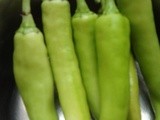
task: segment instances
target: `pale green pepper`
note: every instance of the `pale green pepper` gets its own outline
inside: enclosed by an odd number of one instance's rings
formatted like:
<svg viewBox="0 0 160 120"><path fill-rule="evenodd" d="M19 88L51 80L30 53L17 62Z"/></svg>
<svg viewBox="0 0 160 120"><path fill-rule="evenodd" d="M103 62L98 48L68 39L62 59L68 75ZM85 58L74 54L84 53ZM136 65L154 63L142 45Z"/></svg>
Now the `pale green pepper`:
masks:
<svg viewBox="0 0 160 120"><path fill-rule="evenodd" d="M85 1L86 0L77 0L77 8L75 13L72 18L73 33L75 44L76 51L80 65L80 68L82 76L83 82L86 92L89 106L93 116L97 119L98 119L99 113L99 95L97 73L97 58L96 54L95 37L95 24L97 17L97 15L89 10L89 9Z"/></svg>
<svg viewBox="0 0 160 120"><path fill-rule="evenodd" d="M70 7L69 2L65 0L44 0L42 3L42 17L44 33L48 51L51 63L51 65L55 79L55 82L57 89L60 102L64 116L66 120L90 120L90 114L87 102L85 90L83 85L78 62L73 43L72 34L71 22Z"/></svg>
<svg viewBox="0 0 160 120"><path fill-rule="evenodd" d="M13 64L15 80L19 91L24 103L30 120L57 120L57 115L54 104L54 83L50 65L49 61L46 47L44 43L44 39L42 34L38 28L36 27L31 14L30 11L30 0L23 0L23 9L22 22L19 29L16 32L14 38L14 47Z"/></svg>

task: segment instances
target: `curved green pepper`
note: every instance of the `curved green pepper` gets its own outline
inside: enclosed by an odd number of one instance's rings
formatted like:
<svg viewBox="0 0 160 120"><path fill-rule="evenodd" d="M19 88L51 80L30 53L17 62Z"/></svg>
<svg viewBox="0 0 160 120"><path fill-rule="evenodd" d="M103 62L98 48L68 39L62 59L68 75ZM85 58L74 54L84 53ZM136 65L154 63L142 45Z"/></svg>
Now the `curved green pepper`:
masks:
<svg viewBox="0 0 160 120"><path fill-rule="evenodd" d="M120 14L114 2L114 0L106 0L102 3L104 4L103 9L103 13L98 19L96 22L96 43L97 47L98 65L98 74L100 101L100 120L126 120L128 115L129 101L130 96L129 73L130 48L130 27L128 19Z"/></svg>
<svg viewBox="0 0 160 120"><path fill-rule="evenodd" d="M156 120L160 120L160 90L159 92L160 84L160 48L155 26L151 0L117 0L117 3L119 8L121 12L129 18L131 25L131 36L132 46L135 56L135 57L139 64L146 83L149 89L152 104L155 110L156 118Z"/></svg>
<svg viewBox="0 0 160 120"><path fill-rule="evenodd" d="M41 32L36 27L31 14L30 13L30 4L29 0L23 0L23 9L24 15L22 15L23 19L20 27L16 32L14 38L14 54L13 58L14 68L14 73L15 79L17 86L26 108L27 112L29 116L30 120L57 120L57 116L54 104L54 100L53 91L54 91L53 84L53 78L48 58L47 51L46 47L45 46L43 36Z"/></svg>

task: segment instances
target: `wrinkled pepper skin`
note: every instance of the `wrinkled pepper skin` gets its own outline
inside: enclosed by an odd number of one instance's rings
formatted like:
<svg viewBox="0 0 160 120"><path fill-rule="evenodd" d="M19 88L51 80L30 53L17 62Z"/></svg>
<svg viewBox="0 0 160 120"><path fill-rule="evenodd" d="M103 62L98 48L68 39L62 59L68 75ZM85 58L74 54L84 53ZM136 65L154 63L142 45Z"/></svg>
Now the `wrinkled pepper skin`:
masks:
<svg viewBox="0 0 160 120"><path fill-rule="evenodd" d="M14 69L14 73L15 79L17 86L26 108L30 120L58 120L57 117L56 111L54 105L54 98L53 94L54 88L53 78L49 61L47 53L47 50L45 46L43 36L41 32L36 28L33 22L32 16L30 14L26 16L23 16L23 21L20 28L19 28L15 34L14 39L14 53L13 57Z"/></svg>
<svg viewBox="0 0 160 120"><path fill-rule="evenodd" d="M85 5L86 6L81 6L81 8L79 9L77 8L76 12L73 16L72 18L73 34L74 38L75 46L76 51L80 66L83 82L86 92L88 103L93 116L97 119L98 119L99 113L99 98L97 72L97 58L96 54L95 37L95 24L97 17L97 15L89 10L87 6Z"/></svg>
<svg viewBox="0 0 160 120"><path fill-rule="evenodd" d="M127 16L130 21L131 25L131 36L132 46L135 56L135 57L138 62L143 75L145 81L149 89L152 104L154 108L156 116L156 120L160 120L160 89L159 91L160 85L160 50L159 43L156 31L153 14L151 0L117 0L117 3L120 10L123 14Z"/></svg>
<svg viewBox="0 0 160 120"><path fill-rule="evenodd" d="M107 0L107 1L106 5L104 9L107 9L107 11L105 10L103 14L97 19L96 24L96 39L98 62L98 76L100 95L100 116L99 120L126 120L128 115L129 102L130 96L129 72L130 48L130 27L128 19L120 14L116 8L113 0Z"/></svg>
<svg viewBox="0 0 160 120"><path fill-rule="evenodd" d="M43 27L49 55L53 72L60 102L66 120L90 120L90 114L87 102L85 90L83 86L77 58L74 48L72 36L71 22L70 7L68 1L64 0L44 0L42 4L42 15Z"/></svg>
<svg viewBox="0 0 160 120"><path fill-rule="evenodd" d="M132 55L130 57L130 64L129 68L130 66L129 70L130 69L129 73L130 83L130 101L129 105L130 103L129 107L128 118L127 120L141 120L141 114L140 103L139 92L139 88L138 77L136 69L135 61Z"/></svg>

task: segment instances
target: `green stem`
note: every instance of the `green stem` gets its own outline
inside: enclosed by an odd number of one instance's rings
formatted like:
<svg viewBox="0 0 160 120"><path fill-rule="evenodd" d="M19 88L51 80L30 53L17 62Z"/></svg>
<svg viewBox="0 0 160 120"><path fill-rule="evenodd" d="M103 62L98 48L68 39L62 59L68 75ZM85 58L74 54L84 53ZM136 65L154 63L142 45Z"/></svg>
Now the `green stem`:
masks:
<svg viewBox="0 0 160 120"><path fill-rule="evenodd" d="M76 12L89 12L90 11L85 0L76 0L77 2L77 8Z"/></svg>
<svg viewBox="0 0 160 120"><path fill-rule="evenodd" d="M30 0L22 0L22 14L23 12L22 16L22 20L21 27L26 27L24 28L29 27L35 27L35 25L34 20L31 13Z"/></svg>
<svg viewBox="0 0 160 120"><path fill-rule="evenodd" d="M29 14L31 11L30 4L30 0L22 0L22 12L25 14Z"/></svg>
<svg viewBox="0 0 160 120"><path fill-rule="evenodd" d="M101 0L95 0L96 3L100 3Z"/></svg>
<svg viewBox="0 0 160 120"><path fill-rule="evenodd" d="M24 15L23 14L22 19L21 27L29 28L30 27L35 27L35 23L33 18L31 14L26 14L28 15Z"/></svg>
<svg viewBox="0 0 160 120"><path fill-rule="evenodd" d="M119 11L116 5L114 0L101 0L102 6L103 14L118 13Z"/></svg>

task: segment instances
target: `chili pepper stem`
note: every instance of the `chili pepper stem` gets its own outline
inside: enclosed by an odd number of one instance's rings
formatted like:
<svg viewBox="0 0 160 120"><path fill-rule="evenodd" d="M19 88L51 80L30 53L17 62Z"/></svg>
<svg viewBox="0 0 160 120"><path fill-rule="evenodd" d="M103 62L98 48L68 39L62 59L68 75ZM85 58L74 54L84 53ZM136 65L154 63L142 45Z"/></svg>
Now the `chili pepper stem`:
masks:
<svg viewBox="0 0 160 120"><path fill-rule="evenodd" d="M22 20L21 27L35 27L35 23L31 14L27 14L29 15L22 15Z"/></svg>
<svg viewBox="0 0 160 120"><path fill-rule="evenodd" d="M76 0L77 2L77 8L76 12L89 12L89 9L85 1L86 0Z"/></svg>
<svg viewBox="0 0 160 120"><path fill-rule="evenodd" d="M36 25L34 21L33 17L31 13L30 0L22 0L22 20L19 30L20 31L25 33L31 30L27 29L24 28L31 27L33 28L34 26L36 30Z"/></svg>
<svg viewBox="0 0 160 120"><path fill-rule="evenodd" d="M101 1L102 5L103 14L117 13L119 13L119 11L116 5L114 0L103 0Z"/></svg>
<svg viewBox="0 0 160 120"><path fill-rule="evenodd" d="M31 12L30 1L31 0L22 0L22 20L21 27L19 28L28 27L35 27L36 26L31 13L29 12Z"/></svg>
<svg viewBox="0 0 160 120"><path fill-rule="evenodd" d="M30 13L31 9L30 4L30 0L22 0L22 10L23 14L25 14L26 15Z"/></svg>
<svg viewBox="0 0 160 120"><path fill-rule="evenodd" d="M96 3L100 3L101 0L95 0Z"/></svg>

